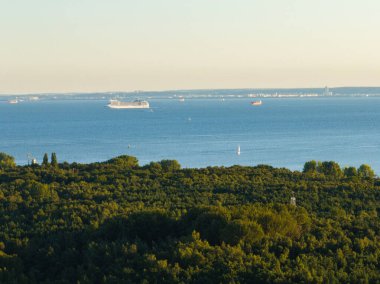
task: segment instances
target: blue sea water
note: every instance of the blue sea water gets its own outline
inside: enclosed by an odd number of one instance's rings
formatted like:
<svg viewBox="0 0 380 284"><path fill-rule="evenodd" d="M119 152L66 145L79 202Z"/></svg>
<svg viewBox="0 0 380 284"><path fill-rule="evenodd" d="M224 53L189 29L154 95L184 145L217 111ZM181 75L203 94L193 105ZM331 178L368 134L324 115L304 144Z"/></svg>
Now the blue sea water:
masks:
<svg viewBox="0 0 380 284"><path fill-rule="evenodd" d="M248 98L214 99L186 99L184 103L174 99L150 99L151 110L115 110L105 107L107 100L44 100L33 102L24 102L14 105L0 102L0 152L5 152L15 157L18 164L27 164L27 153L32 153L40 162L44 153L56 152L59 161L78 162L88 162L103 161L122 154L137 156L141 165L154 161L165 159L177 159L183 167L194 167L267 164L277 167L286 167L296 171L302 169L304 162L310 160L334 160L345 166L349 165L358 166L364 163L370 164L380 174L380 97L337 97L320 98L271 98L263 99L263 106L252 107ZM239 144L241 148L241 156L236 155L236 149Z"/></svg>

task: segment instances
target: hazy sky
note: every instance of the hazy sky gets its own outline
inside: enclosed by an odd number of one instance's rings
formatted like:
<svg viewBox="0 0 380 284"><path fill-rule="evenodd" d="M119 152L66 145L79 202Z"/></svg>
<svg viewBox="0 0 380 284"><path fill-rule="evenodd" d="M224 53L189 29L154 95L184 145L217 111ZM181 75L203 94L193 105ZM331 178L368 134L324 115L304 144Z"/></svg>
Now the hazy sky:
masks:
<svg viewBox="0 0 380 284"><path fill-rule="evenodd" d="M0 0L0 93L154 90L172 89L214 88L319 87L328 86L380 86L380 0L374 0L56 0Z"/></svg>

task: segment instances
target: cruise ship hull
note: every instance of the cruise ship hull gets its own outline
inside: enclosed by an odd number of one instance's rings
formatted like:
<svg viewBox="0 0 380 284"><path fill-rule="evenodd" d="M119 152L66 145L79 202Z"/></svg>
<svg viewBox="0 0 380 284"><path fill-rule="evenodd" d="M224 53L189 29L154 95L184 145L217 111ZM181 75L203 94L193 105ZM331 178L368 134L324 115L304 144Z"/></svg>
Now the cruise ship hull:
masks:
<svg viewBox="0 0 380 284"><path fill-rule="evenodd" d="M110 105L106 105L110 108L117 109L145 109L149 108L149 105L145 106L124 106Z"/></svg>
<svg viewBox="0 0 380 284"><path fill-rule="evenodd" d="M107 105L109 108L116 109L148 109L149 107L149 103L146 101L125 102L113 101L112 101Z"/></svg>

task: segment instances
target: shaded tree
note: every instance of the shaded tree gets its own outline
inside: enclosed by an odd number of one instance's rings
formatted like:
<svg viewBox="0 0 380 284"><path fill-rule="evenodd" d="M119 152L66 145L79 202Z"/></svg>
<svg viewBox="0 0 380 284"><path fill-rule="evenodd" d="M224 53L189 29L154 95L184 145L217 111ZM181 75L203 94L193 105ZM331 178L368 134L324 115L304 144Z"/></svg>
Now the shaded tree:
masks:
<svg viewBox="0 0 380 284"><path fill-rule="evenodd" d="M51 155L51 165L54 167L58 166L58 162L57 159L56 154L54 151Z"/></svg>
<svg viewBox="0 0 380 284"><path fill-rule="evenodd" d="M305 173L310 172L316 172L317 170L317 162L314 160L310 161L309 161L304 164L303 172Z"/></svg>
<svg viewBox="0 0 380 284"><path fill-rule="evenodd" d="M342 171L340 167L336 162L330 161L325 161L324 163L323 161L320 170L321 172L327 176L333 176L337 178L343 177L342 176Z"/></svg>
<svg viewBox="0 0 380 284"><path fill-rule="evenodd" d="M357 170L355 167L346 167L344 170L344 175L347 177L353 177L358 175Z"/></svg>
<svg viewBox="0 0 380 284"><path fill-rule="evenodd" d="M372 176L371 170L364 166L360 170L361 175L351 179L338 179L340 167L334 162L316 162L316 168L325 174L308 174L262 165L254 167L242 166L182 169L174 162L158 162L139 167L135 157L121 156L102 163L80 164L61 163L58 168L20 166L0 171L0 283L301 283L378 283L380 279L378 264L380 252L380 221L378 207L380 196L380 179ZM289 206L289 190L296 192L298 207ZM346 176L354 175L357 169L345 168ZM312 172L316 169L313 161L306 168Z"/></svg>
<svg viewBox="0 0 380 284"><path fill-rule="evenodd" d="M48 154L46 152L43 157L42 165L44 166L48 166L49 164L48 158Z"/></svg>

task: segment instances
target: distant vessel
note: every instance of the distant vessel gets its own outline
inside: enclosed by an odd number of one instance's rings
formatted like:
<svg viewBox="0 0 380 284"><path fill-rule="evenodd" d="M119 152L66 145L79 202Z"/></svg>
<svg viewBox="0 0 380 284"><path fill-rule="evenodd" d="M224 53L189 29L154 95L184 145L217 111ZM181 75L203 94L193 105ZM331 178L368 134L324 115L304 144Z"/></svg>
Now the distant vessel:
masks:
<svg viewBox="0 0 380 284"><path fill-rule="evenodd" d="M262 101L260 100L256 101L252 101L251 104L251 105L256 106L262 105Z"/></svg>
<svg viewBox="0 0 380 284"><path fill-rule="evenodd" d="M120 109L144 109L149 108L149 103L146 101L137 100L132 102L121 102L117 100L110 100L109 104L107 105L109 108Z"/></svg>
<svg viewBox="0 0 380 284"><path fill-rule="evenodd" d="M238 145L236 152L237 155L240 155L241 154L240 145Z"/></svg>
<svg viewBox="0 0 380 284"><path fill-rule="evenodd" d="M326 96L332 96L333 94L333 92L329 90L330 89L326 86L324 89L324 91L323 95Z"/></svg>
<svg viewBox="0 0 380 284"><path fill-rule="evenodd" d="M185 100L185 98L184 97L180 97L179 100L180 102L184 102Z"/></svg>
<svg viewBox="0 0 380 284"><path fill-rule="evenodd" d="M20 101L17 99L12 99L7 101L9 102L7 103L12 104L16 104Z"/></svg>

